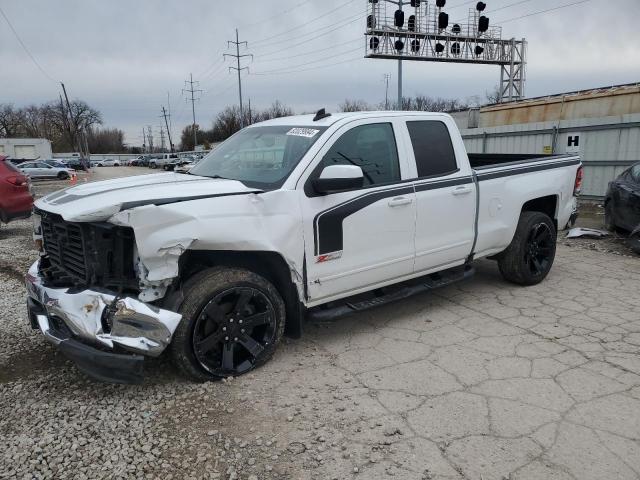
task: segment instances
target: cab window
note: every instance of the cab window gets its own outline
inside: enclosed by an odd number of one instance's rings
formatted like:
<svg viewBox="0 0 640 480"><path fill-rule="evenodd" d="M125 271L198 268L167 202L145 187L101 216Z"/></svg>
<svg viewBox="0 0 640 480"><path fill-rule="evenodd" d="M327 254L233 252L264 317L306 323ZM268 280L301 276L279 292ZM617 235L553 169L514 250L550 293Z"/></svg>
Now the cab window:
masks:
<svg viewBox="0 0 640 480"><path fill-rule="evenodd" d="M355 165L361 167L364 174L364 187L397 182L401 180L399 161L393 128L390 123L375 123L352 128L338 139L323 158L319 171L330 165Z"/></svg>
<svg viewBox="0 0 640 480"><path fill-rule="evenodd" d="M458 170L456 159L449 131L444 123L439 121L408 121L407 125L413 147L417 168L419 178L448 175Z"/></svg>

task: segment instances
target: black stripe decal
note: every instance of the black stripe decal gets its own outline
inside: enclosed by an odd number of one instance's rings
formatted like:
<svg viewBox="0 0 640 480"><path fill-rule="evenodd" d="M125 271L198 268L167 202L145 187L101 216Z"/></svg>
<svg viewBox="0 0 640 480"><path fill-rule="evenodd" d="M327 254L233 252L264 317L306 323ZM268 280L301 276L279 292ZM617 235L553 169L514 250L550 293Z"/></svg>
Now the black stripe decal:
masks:
<svg viewBox="0 0 640 480"><path fill-rule="evenodd" d="M383 199L399 195L414 193L414 188L412 184L407 186L400 186L390 189L380 190L374 191L352 199L317 214L314 220L315 256L343 250L343 223L344 219L374 203Z"/></svg>
<svg viewBox="0 0 640 480"><path fill-rule="evenodd" d="M124 211L130 209L142 206L152 205L159 206L185 202L204 199L233 196L263 193L263 191L257 190L252 191L215 194L211 194L195 196L179 197L159 199L139 200L141 201L126 202L121 205L120 211Z"/></svg>
<svg viewBox="0 0 640 480"><path fill-rule="evenodd" d="M473 177L462 177L453 179L410 185L402 185L392 188L370 192L342 203L317 214L314 220L315 255L322 255L343 250L343 221L351 215L378 201L395 196L414 193L414 191L424 191L466 184L473 183Z"/></svg>
<svg viewBox="0 0 640 480"><path fill-rule="evenodd" d="M426 191L454 186L463 185L473 183L473 177L461 177L453 179L435 182L431 182L422 184L416 184L415 187L416 192Z"/></svg>
<svg viewBox="0 0 640 480"><path fill-rule="evenodd" d="M578 165L582 162L578 159L568 161L549 164L538 165L514 169L501 170L494 172L483 173L482 171L478 171L478 180L481 181L499 178L533 172L559 168L576 165Z"/></svg>

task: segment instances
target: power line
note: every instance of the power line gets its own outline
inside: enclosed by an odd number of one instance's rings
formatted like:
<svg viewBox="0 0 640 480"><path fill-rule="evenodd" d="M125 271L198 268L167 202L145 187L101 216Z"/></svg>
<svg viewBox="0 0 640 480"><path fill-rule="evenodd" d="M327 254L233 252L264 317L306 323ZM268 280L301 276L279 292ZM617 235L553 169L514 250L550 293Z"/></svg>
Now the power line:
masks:
<svg viewBox="0 0 640 480"><path fill-rule="evenodd" d="M4 12L0 6L0 13L3 17L9 26L18 41L24 50L36 66L46 78L55 83L59 83L50 76L38 62L22 40L13 26L9 19Z"/></svg>
<svg viewBox="0 0 640 480"><path fill-rule="evenodd" d="M289 29L285 32L279 33L268 37L253 41L253 43L264 42L285 35L289 35L291 32L307 26L310 24L328 16L333 13L343 8L352 4L356 0L347 0L346 2L331 10L301 25Z"/></svg>
<svg viewBox="0 0 640 480"><path fill-rule="evenodd" d="M317 63L336 58L334 57L352 53L358 50L362 50L361 46L354 49L339 53L312 61L296 65L292 65L281 69L275 69L270 71L266 71L260 72L261 74L276 73L281 70L294 69Z"/></svg>
<svg viewBox="0 0 640 480"><path fill-rule="evenodd" d="M357 15L349 18L346 22L341 24L337 26L333 25L326 25L317 29L311 31L301 35L303 37L314 34L327 28L334 27L327 31L321 34L309 39L305 40L301 42L296 42L292 48L298 47L300 45L304 44L328 34L354 22L365 18L367 13L358 13ZM259 50L264 48L291 42L291 39L285 39L274 42L268 43L254 48ZM273 52L279 52L279 49ZM262 55L268 55L267 53Z"/></svg>
<svg viewBox="0 0 640 480"><path fill-rule="evenodd" d="M258 60L258 63L265 63L284 60L287 60L304 56L308 56L311 54L324 52L329 50L333 50L337 48L348 44L352 44L355 42L360 40L360 38L353 38L343 43L317 50L310 51L295 55L291 55L265 60Z"/></svg>
<svg viewBox="0 0 640 480"><path fill-rule="evenodd" d="M363 59L363 57L359 56L358 57L352 58L342 61L328 64L299 70L283 71L276 71L269 73L263 73L258 72L251 75L274 75L285 74L300 73L315 70L326 68L343 64Z"/></svg>
<svg viewBox="0 0 640 480"><path fill-rule="evenodd" d="M504 24L513 21L541 14L546 13L573 6L589 2L590 0L583 0L563 5L556 7L527 14L516 17L498 22L500 24Z"/></svg>
<svg viewBox="0 0 640 480"><path fill-rule="evenodd" d="M313 0L304 0L296 5L259 21L250 24L240 25L244 28L251 27L268 21L281 16L309 3Z"/></svg>

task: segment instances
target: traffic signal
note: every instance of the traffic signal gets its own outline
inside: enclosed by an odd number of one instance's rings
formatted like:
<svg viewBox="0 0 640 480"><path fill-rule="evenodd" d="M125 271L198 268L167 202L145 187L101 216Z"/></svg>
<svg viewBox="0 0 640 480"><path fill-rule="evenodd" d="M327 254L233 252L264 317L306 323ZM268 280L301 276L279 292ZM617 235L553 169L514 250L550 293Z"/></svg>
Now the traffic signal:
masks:
<svg viewBox="0 0 640 480"><path fill-rule="evenodd" d="M440 54L444 52L445 48L443 44L439 43L437 43L435 47L435 50L437 54Z"/></svg>
<svg viewBox="0 0 640 480"><path fill-rule="evenodd" d="M396 40L395 45L394 45L396 50L398 51L402 51L404 48L404 42L403 42L400 40Z"/></svg>
<svg viewBox="0 0 640 480"><path fill-rule="evenodd" d="M411 50L413 53L417 53L420 49L420 41L416 39L415 39L411 41Z"/></svg>
<svg viewBox="0 0 640 480"><path fill-rule="evenodd" d="M401 10L396 10L394 17L394 23L397 28L403 27L404 23L404 12Z"/></svg>
<svg viewBox="0 0 640 480"><path fill-rule="evenodd" d="M416 31L416 19L415 15L411 15L410 17L409 15L408 24L407 22L408 27L407 27L409 31L414 32Z"/></svg>
<svg viewBox="0 0 640 480"><path fill-rule="evenodd" d="M412 5L410 6L415 8L420 6L421 0L411 0L410 4Z"/></svg>
<svg viewBox="0 0 640 480"><path fill-rule="evenodd" d="M446 0L436 0L436 6L439 8L443 8L446 4Z"/></svg>
<svg viewBox="0 0 640 480"><path fill-rule="evenodd" d="M478 27L478 31L482 33L487 31L489 27L489 18L485 16L480 16L479 21Z"/></svg>
<svg viewBox="0 0 640 480"><path fill-rule="evenodd" d="M458 24L454 24L452 28L452 32L457 35L461 33L461 26Z"/></svg>
<svg viewBox="0 0 640 480"><path fill-rule="evenodd" d="M438 28L442 30L447 28L449 23L449 16L448 14L444 12L440 12L439 16L438 17Z"/></svg>
<svg viewBox="0 0 640 480"><path fill-rule="evenodd" d="M484 11L486 7L486 4L482 2L478 2L476 6L476 10L480 12Z"/></svg>
<svg viewBox="0 0 640 480"><path fill-rule="evenodd" d="M461 52L461 48L460 44L456 42L457 43L453 43L451 49L452 54L456 56L459 56Z"/></svg>
<svg viewBox="0 0 640 480"><path fill-rule="evenodd" d="M476 56L480 56L484 52L484 48L478 45L477 44L474 51Z"/></svg>
<svg viewBox="0 0 640 480"><path fill-rule="evenodd" d="M379 47L380 41L378 37L372 37L369 43L370 49L375 50L377 50Z"/></svg>
<svg viewBox="0 0 640 480"><path fill-rule="evenodd" d="M376 19L374 15L368 15L367 18L367 28L370 29L374 29L376 26Z"/></svg>

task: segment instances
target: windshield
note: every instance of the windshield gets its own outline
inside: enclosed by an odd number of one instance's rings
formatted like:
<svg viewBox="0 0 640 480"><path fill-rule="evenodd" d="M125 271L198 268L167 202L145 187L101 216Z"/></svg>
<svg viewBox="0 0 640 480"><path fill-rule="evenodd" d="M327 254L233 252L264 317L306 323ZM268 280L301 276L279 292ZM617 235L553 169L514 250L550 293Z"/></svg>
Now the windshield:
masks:
<svg viewBox="0 0 640 480"><path fill-rule="evenodd" d="M294 168L327 127L302 128L290 126L264 126L262 127L253 127L242 130L230 138L201 160L191 169L190 174L201 176L238 180L251 187L265 189L274 189L280 187Z"/></svg>

